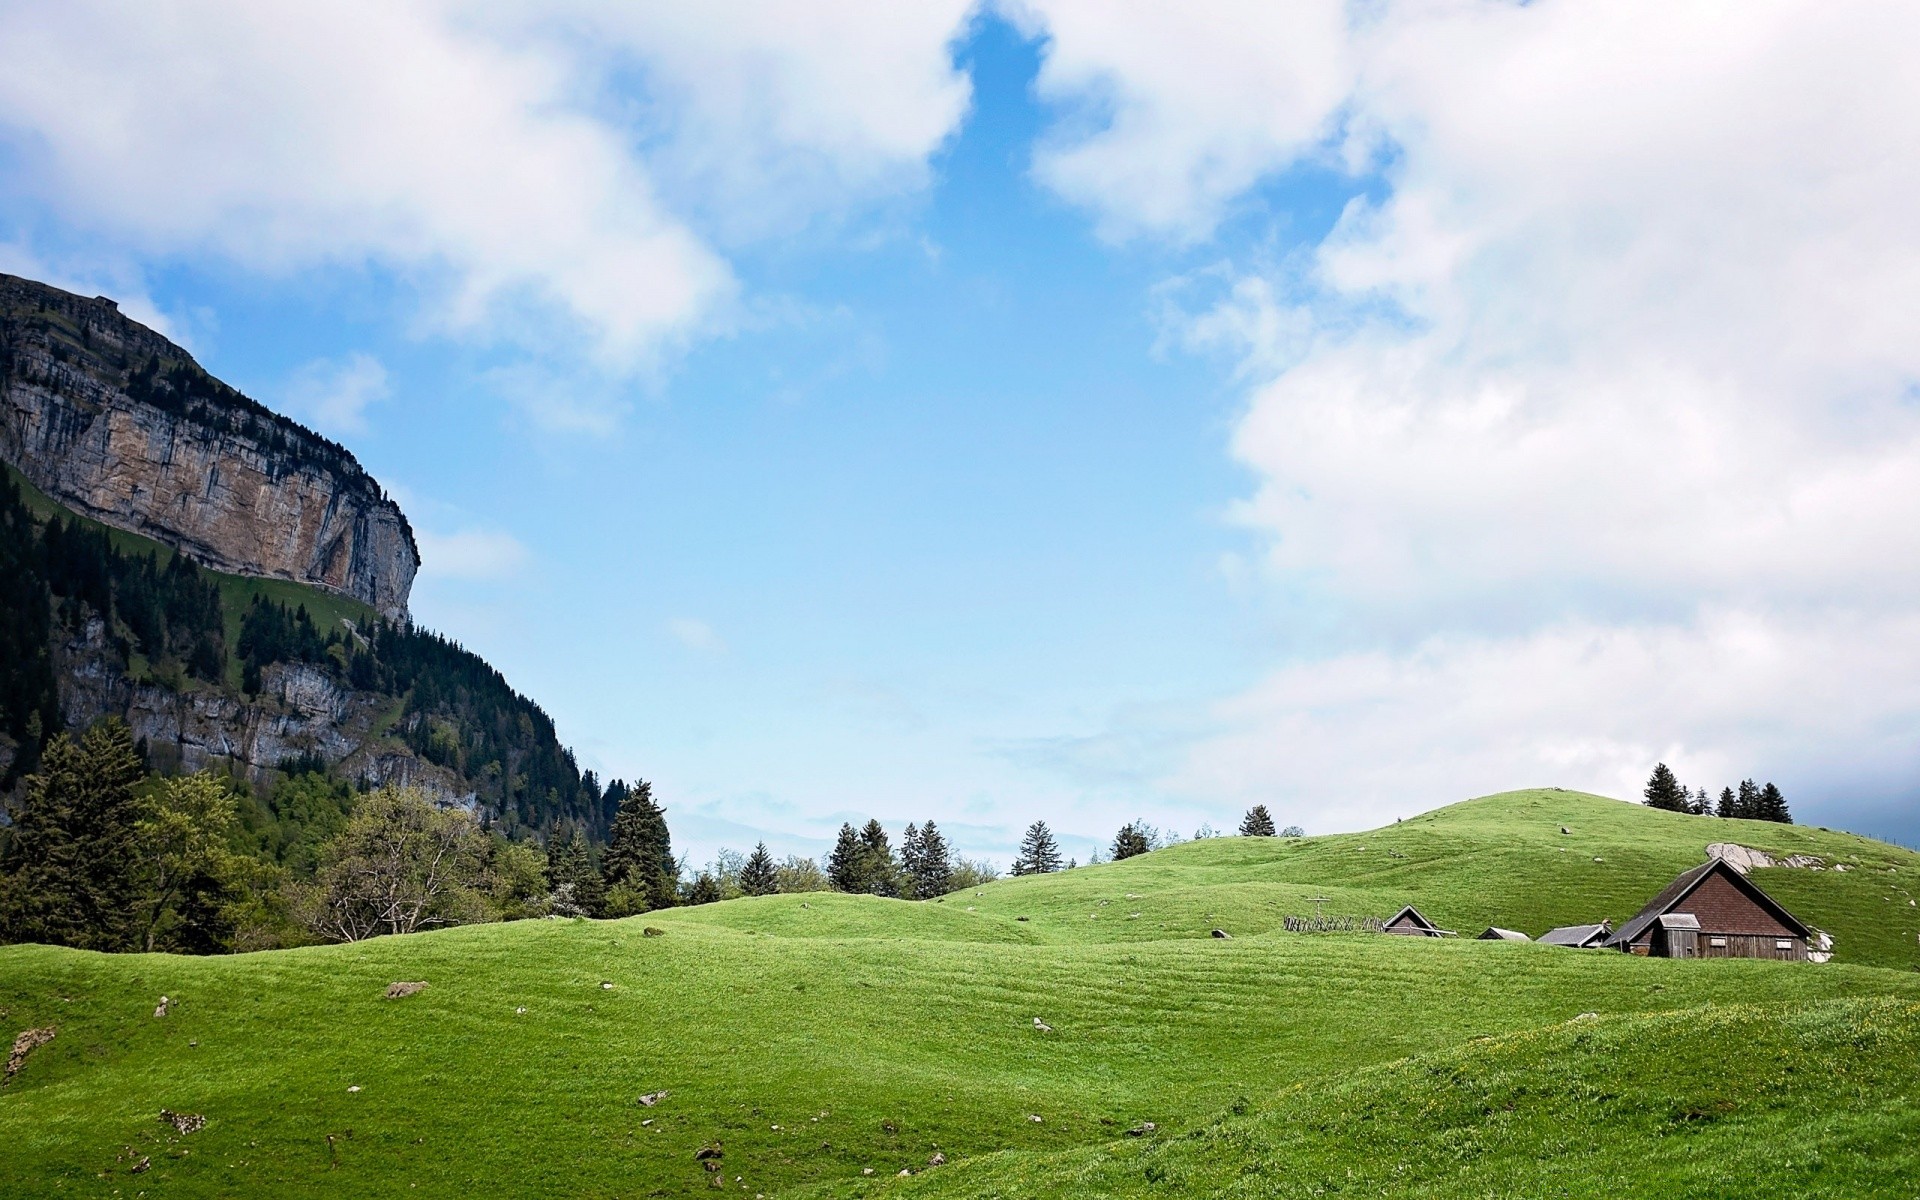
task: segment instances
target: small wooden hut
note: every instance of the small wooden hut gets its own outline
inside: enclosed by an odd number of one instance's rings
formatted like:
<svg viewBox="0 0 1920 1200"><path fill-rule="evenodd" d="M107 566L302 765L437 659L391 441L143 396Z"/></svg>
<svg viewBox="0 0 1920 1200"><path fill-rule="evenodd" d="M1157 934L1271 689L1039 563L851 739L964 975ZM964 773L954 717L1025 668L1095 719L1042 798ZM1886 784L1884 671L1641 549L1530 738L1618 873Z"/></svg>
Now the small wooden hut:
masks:
<svg viewBox="0 0 1920 1200"><path fill-rule="evenodd" d="M1447 937L1457 936L1454 931L1439 928L1421 914L1413 905L1409 904L1384 923L1384 933L1406 936Z"/></svg>
<svg viewBox="0 0 1920 1200"><path fill-rule="evenodd" d="M1546 932L1537 939L1540 944L1576 948L1597 948L1603 945L1611 932L1610 924L1604 921L1599 923L1557 927Z"/></svg>
<svg viewBox="0 0 1920 1200"><path fill-rule="evenodd" d="M1502 940L1524 942L1532 941L1527 935L1518 931L1490 926L1476 940Z"/></svg>
<svg viewBox="0 0 1920 1200"><path fill-rule="evenodd" d="M1720 858L1713 858L1681 875L1606 941L1606 946L1627 952L1662 957L1743 957L1806 961L1813 932L1747 877Z"/></svg>

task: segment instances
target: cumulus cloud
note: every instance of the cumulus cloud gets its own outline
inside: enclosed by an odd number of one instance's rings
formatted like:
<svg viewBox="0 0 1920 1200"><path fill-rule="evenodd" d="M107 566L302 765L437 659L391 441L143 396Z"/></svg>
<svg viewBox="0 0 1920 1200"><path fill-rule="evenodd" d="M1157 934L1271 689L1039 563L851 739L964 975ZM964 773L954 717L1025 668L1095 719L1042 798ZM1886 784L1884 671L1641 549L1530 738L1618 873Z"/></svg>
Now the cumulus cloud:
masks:
<svg viewBox="0 0 1920 1200"><path fill-rule="evenodd" d="M0 74L0 139L19 165L14 186L33 192L63 224L143 257L214 253L253 271L286 272L322 265L369 266L392 272L419 290L426 327L460 337L582 346L603 369L623 373L720 321L738 285L690 212L724 226L755 212L851 203L919 180L925 159L961 118L968 92L946 52L966 4L843 7L818 20L789 6L737 2L693 7L495 4L460 10L433 0L300 6L203 0L133 8L81 1L0 9L9 70Z"/></svg>
<svg viewBox="0 0 1920 1200"><path fill-rule="evenodd" d="M1187 238L1212 227L1235 194L1310 157L1352 166L1356 200L1296 273L1262 278L1245 266L1175 330L1189 345L1239 347L1258 383L1232 443L1259 483L1234 515L1264 540L1270 587L1338 614L1332 637L1217 714L1225 731L1200 741L1170 786L1246 794L1311 785L1369 819L1393 810L1392 794L1446 795L1539 781L1627 790L1656 757L1688 755L1713 771L1794 773L1831 793L1843 773L1895 794L1914 785L1912 754L1884 733L1920 718L1906 612L1920 569L1920 351L1910 298L1920 293L1920 85L1897 51L1920 34L1920 14L1900 6L1588 4L1436 0L1352 7L1343 22L1195 28L1181 72L1141 63L1137 42L1161 35L1151 16L1093 31L1067 5L1032 5L1050 33L1048 86L1108 107L1108 120L1066 129L1039 176L1112 227ZM1316 37L1324 55L1284 88L1262 80L1247 62L1297 52Z"/></svg>
<svg viewBox="0 0 1920 1200"><path fill-rule="evenodd" d="M510 533L498 530L469 529L446 533L436 533L424 530L415 530L422 561L421 574L435 579L496 580L513 577L524 567L530 557L527 547Z"/></svg>
<svg viewBox="0 0 1920 1200"><path fill-rule="evenodd" d="M317 359L305 365L294 374L285 391L285 404L290 414L305 420L324 433L336 436L366 432L366 409L391 395L387 372L379 360L363 352L354 352L341 359Z"/></svg>

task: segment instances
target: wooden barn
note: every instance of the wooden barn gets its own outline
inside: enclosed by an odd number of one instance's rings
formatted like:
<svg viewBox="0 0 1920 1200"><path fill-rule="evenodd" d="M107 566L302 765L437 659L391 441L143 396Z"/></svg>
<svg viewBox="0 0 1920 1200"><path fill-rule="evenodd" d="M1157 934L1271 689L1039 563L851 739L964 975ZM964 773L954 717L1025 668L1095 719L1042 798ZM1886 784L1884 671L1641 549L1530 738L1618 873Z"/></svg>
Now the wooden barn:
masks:
<svg viewBox="0 0 1920 1200"><path fill-rule="evenodd" d="M1446 937L1456 936L1455 931L1441 929L1426 918L1412 905L1408 905L1383 924L1385 933L1405 936Z"/></svg>
<svg viewBox="0 0 1920 1200"><path fill-rule="evenodd" d="M1744 875L1717 857L1682 874L1607 940L1606 945L1630 953L1674 958L1723 957L1769 958L1793 961L1807 961L1812 931Z"/></svg>

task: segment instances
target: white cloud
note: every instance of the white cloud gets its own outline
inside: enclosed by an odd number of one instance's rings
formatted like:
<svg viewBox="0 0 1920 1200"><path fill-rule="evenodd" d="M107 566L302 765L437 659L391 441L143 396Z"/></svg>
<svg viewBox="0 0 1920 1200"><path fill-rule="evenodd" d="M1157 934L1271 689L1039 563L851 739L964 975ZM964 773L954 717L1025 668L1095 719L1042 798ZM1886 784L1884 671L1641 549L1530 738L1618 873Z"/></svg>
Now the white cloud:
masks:
<svg viewBox="0 0 1920 1200"><path fill-rule="evenodd" d="M920 181L926 157L961 119L968 91L947 55L967 4L843 7L822 15L773 4L549 8L504 3L461 9L432 0L283 5L204 0L136 7L81 1L1 9L0 140L12 147L19 185L36 194L61 225L145 257L217 254L253 271L284 272L332 264L389 270L422 292L426 326L459 336L512 342L564 358L581 346L599 368L621 374L722 320L737 283L691 217L725 227L791 223L787 214L855 203Z"/></svg>
<svg viewBox="0 0 1920 1200"><path fill-rule="evenodd" d="M699 619L683 617L671 619L666 623L666 629L670 636L687 648L706 653L717 653L725 650L725 643L708 622Z"/></svg>
<svg viewBox="0 0 1920 1200"><path fill-rule="evenodd" d="M494 580L512 577L520 572L530 558L527 548L510 533L496 530L469 529L444 534L421 530L415 530L422 560L421 574L431 579Z"/></svg>
<svg viewBox="0 0 1920 1200"><path fill-rule="evenodd" d="M1328 135L1351 85L1353 69L1342 0L1222 3L1197 10L1177 5L1142 3L1119 7L1101 0L1011 0L1003 5L1026 30L1049 38L1037 87L1042 97L1075 110L1036 156L1037 176L1063 195L1098 211L1104 232L1117 238L1149 230L1185 236L1203 236L1236 198L1265 174L1318 147Z"/></svg>
<svg viewBox="0 0 1920 1200"><path fill-rule="evenodd" d="M1723 609L1683 622L1625 626L1575 621L1511 636L1436 635L1408 651L1366 650L1284 668L1215 711L1217 730L1194 745L1185 764L1161 782L1170 793L1237 808L1264 801L1281 817L1318 831L1374 825L1446 803L1501 789L1553 785L1636 799L1653 762L1666 760L1688 785L1717 790L1751 775L1780 781L1794 800L1897 794L1920 766L1911 731L1920 720L1920 617L1827 612L1790 619Z"/></svg>
<svg viewBox="0 0 1920 1200"><path fill-rule="evenodd" d="M286 407L291 414L307 421L321 432L336 435L363 433L367 428L365 413L368 407L389 397L390 387L386 370L379 360L363 352L354 352L339 360L323 359L307 363L294 374L285 391Z"/></svg>
<svg viewBox="0 0 1920 1200"><path fill-rule="evenodd" d="M1164 35L1152 16L1101 29L1043 3L1053 91L1109 102L1111 122L1068 134L1040 177L1114 227L1192 237L1258 178L1329 153L1382 177L1384 199L1353 202L1332 235L1287 277L1229 276L1222 300L1175 327L1194 346L1236 345L1260 376L1232 445L1260 482L1235 515L1266 540L1269 585L1337 615L1333 642L1288 664L1220 715L1231 731L1199 743L1177 786L1244 794L1309 786L1350 806L1350 823L1438 798L1539 781L1630 789L1656 757L1683 752L1716 771L1804 770L1830 792L1864 777L1891 794L1913 785L1914 756L1887 728L1911 728L1920 668L1904 616L1920 574L1920 348L1911 301L1920 287L1920 83L1900 52L1920 35L1920 11L1907 6L1436 1L1357 6L1322 63L1281 87L1246 64L1299 50L1307 35L1248 23L1194 22L1175 71L1144 61L1139 45ZM1774 666L1748 671L1743 647Z"/></svg>

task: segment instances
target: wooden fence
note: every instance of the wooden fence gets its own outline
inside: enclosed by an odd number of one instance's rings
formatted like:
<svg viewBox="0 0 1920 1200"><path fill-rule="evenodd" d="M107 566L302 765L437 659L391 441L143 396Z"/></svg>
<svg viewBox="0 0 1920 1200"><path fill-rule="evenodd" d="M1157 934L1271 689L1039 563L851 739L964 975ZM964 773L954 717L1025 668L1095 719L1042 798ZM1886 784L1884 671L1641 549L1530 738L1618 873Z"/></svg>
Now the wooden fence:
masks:
<svg viewBox="0 0 1920 1200"><path fill-rule="evenodd" d="M1298 933L1366 932L1382 933L1386 930L1382 918L1367 916L1337 915L1304 916L1287 915L1283 919L1286 932Z"/></svg>

